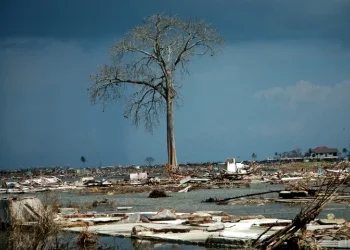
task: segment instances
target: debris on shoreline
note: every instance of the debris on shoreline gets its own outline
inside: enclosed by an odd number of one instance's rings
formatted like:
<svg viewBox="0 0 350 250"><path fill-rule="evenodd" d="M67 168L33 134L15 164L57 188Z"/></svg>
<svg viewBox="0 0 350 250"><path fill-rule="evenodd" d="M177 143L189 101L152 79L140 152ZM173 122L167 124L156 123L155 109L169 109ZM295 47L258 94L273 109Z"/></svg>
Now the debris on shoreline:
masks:
<svg viewBox="0 0 350 250"><path fill-rule="evenodd" d="M19 184L8 182L0 191L7 193L25 192L23 190L73 190L82 194L102 194L93 203L80 211L78 206L73 202L66 208L58 207L53 220L62 230L74 232L82 232L82 242L93 244L94 236L88 232L121 237L129 237L139 240L147 240L201 245L211 247L249 248L250 247L278 249L283 243L292 249L296 249L296 242L310 249L312 244L324 247L341 248L350 247L349 227L350 222L342 218L337 218L330 213L325 219L318 217L323 208L331 202L340 202L349 203L350 195L344 190L350 185L349 174L344 170L348 165L341 163L322 173L312 173L308 172L267 174L257 173L258 170L246 172L232 173L240 179L228 178L227 172L204 176L199 174L184 175L176 179L145 179L143 174L141 180L113 182L105 180L97 182L90 178L86 179L82 186L54 181L49 178L45 182L31 186L24 181ZM270 185L274 183L283 184L285 188L276 190L246 194L222 199L210 197L202 202L225 205L263 206L269 202L277 202L289 204L303 204L301 211L293 220L287 220L276 218L269 218L259 215L238 216L219 211L199 211L188 213L183 213L166 208L159 211L127 213L132 207L116 206L116 201L110 198L117 194L149 192L149 198L168 197L167 192L178 192L180 196L185 196L188 191L192 192L199 189L233 188L244 187L255 184ZM8 224L12 222L8 219L12 217L29 228L40 222L42 210L37 198L6 198L0 200L0 224ZM104 213L85 210L104 205L113 208Z"/></svg>
<svg viewBox="0 0 350 250"><path fill-rule="evenodd" d="M200 245L208 247L222 247L239 249L252 247L254 242L258 241L261 242L269 237L271 237L277 232L292 225L293 221L274 218L266 218L263 216L234 216L223 213L212 211L200 211L192 213L180 213L165 209L157 213L151 212L120 214L113 214L112 217L105 217L104 224L98 223L99 217L82 218L76 221L82 220L91 222L87 230L100 234L123 237L128 237L143 240L148 240L160 242L171 242L179 244L185 244ZM306 245L316 241L321 246L327 246L327 244L338 245L350 247L349 236L349 230L350 221L345 221L342 225L335 224L323 225L318 223L318 220L311 220L306 226ZM78 227L65 227L65 231L80 232L86 230L86 227L76 226ZM109 218L119 219L119 221L108 221Z"/></svg>

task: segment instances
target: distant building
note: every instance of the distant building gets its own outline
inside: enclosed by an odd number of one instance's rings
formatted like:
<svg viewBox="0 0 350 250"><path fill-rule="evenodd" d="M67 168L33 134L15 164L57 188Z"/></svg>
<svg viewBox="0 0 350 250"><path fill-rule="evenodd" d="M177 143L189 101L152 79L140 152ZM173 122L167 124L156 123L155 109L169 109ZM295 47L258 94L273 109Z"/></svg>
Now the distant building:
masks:
<svg viewBox="0 0 350 250"><path fill-rule="evenodd" d="M333 160L338 159L338 149L336 148L329 148L324 146L320 146L316 148L311 150L310 159L319 159L328 160L326 159Z"/></svg>
<svg viewBox="0 0 350 250"><path fill-rule="evenodd" d="M129 179L132 181L138 181L147 179L148 175L146 172L144 173L132 173L129 175Z"/></svg>

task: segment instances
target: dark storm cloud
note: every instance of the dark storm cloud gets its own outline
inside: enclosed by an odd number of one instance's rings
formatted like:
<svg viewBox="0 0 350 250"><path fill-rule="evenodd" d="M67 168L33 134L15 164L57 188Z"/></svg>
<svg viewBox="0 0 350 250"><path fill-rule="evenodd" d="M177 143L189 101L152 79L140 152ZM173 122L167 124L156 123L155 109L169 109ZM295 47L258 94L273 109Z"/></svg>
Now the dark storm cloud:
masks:
<svg viewBox="0 0 350 250"><path fill-rule="evenodd" d="M164 12L178 15L183 18L193 18L204 19L219 29L229 41L236 42L255 40L298 39L333 39L345 44L349 43L350 37L349 27L350 19L350 1L342 0L329 1L325 0L310 0L280 1L276 0L260 1L238 0L234 1L228 0L182 0L162 1L158 0L144 1L140 0L122 1L107 0L103 1L86 0L82 1L72 1L68 0L54 1L39 0L27 1L12 0L3 2L0 12L0 18L1 26L0 35L4 37L19 36L39 36L60 38L65 39L100 38L120 35L136 24L140 23L143 18L150 15Z"/></svg>

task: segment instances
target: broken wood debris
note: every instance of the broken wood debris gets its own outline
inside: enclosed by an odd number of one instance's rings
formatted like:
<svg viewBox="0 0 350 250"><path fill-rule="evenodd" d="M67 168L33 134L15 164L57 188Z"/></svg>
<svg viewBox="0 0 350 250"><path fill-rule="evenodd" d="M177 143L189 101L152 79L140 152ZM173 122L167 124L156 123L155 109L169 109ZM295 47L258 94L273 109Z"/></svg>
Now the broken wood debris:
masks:
<svg viewBox="0 0 350 250"><path fill-rule="evenodd" d="M292 223L288 226L278 231L272 235L263 240L259 242L254 242L254 247L262 249L278 249L282 244L286 244L293 248L297 247L299 241L303 241L303 236L306 230L308 224L315 219L327 204L332 200L342 184L347 182L350 176L350 175L347 175L346 178L340 178L340 173L332 178L325 179L325 181L319 189L324 191L324 195L316 197L315 199L306 205L294 219ZM338 168L345 169L349 164L340 163ZM297 234L300 230L301 234Z"/></svg>

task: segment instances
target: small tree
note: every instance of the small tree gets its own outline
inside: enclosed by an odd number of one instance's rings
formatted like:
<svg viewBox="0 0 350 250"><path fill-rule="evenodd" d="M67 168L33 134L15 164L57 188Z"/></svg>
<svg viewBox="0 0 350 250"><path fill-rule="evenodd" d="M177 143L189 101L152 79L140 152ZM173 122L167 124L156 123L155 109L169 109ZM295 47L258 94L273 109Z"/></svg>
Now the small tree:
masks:
<svg viewBox="0 0 350 250"><path fill-rule="evenodd" d="M83 156L82 155L80 159L83 164L84 166L86 161L86 158Z"/></svg>
<svg viewBox="0 0 350 250"><path fill-rule="evenodd" d="M145 160L146 164L147 162L149 166L151 166L155 159L152 157L146 157Z"/></svg>
<svg viewBox="0 0 350 250"><path fill-rule="evenodd" d="M166 112L168 165L175 169L177 168L174 129L174 107L182 84L176 81L177 73L188 73L187 67L191 57L200 56L207 54L214 55L218 47L222 43L222 39L211 26L202 21L184 21L174 16L154 15L145 19L142 25L135 27L131 30L111 48L111 54L112 60L111 64L100 67L97 74L91 76L93 83L89 89L91 102L94 104L101 101L104 105L109 101L122 98L129 94L124 115L125 119L131 117L136 127L142 121L148 131L152 132L154 127L158 125L160 116Z"/></svg>
<svg viewBox="0 0 350 250"><path fill-rule="evenodd" d="M253 153L252 155L252 159L255 160L256 160L257 156L257 154Z"/></svg>
<svg viewBox="0 0 350 250"><path fill-rule="evenodd" d="M277 160L278 156L278 152L275 152L275 157Z"/></svg>
<svg viewBox="0 0 350 250"><path fill-rule="evenodd" d="M344 149L343 147L342 152L344 156L344 159L347 155L348 150L346 148L345 147Z"/></svg>

